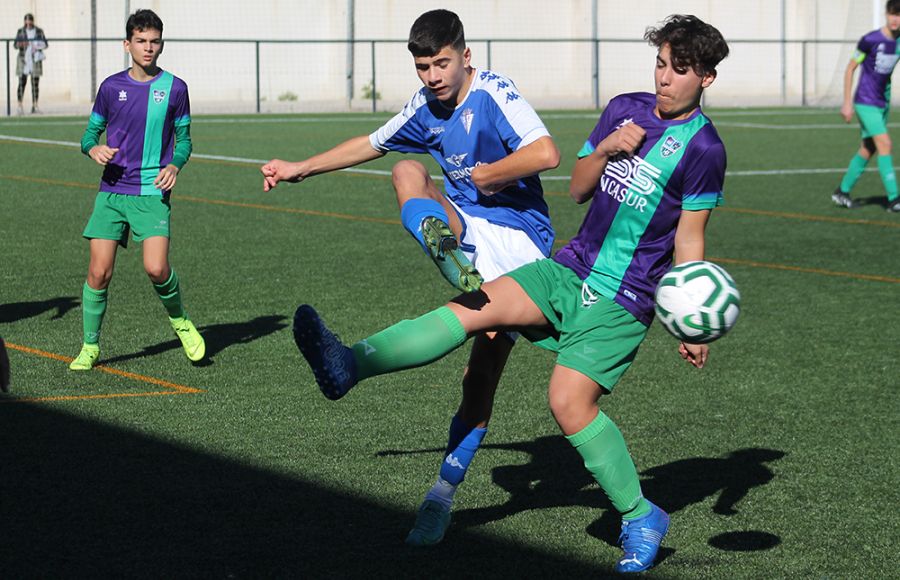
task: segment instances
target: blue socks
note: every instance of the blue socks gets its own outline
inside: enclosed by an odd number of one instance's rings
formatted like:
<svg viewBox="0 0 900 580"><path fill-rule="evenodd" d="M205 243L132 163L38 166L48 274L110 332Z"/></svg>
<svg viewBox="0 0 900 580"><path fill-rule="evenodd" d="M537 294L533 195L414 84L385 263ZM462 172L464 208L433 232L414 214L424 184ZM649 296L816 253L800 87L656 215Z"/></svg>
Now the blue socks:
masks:
<svg viewBox="0 0 900 580"><path fill-rule="evenodd" d="M441 203L432 199L414 198L407 201L401 208L401 221L405 229L415 238L426 253L428 255L428 250L423 237L421 229L421 224L424 219L428 217L437 217L449 225L449 218Z"/></svg>
<svg viewBox="0 0 900 580"><path fill-rule="evenodd" d="M487 428L468 428L458 416L454 416L451 423L446 454L442 463L438 480L427 494L425 499L439 502L448 509L451 507L456 488L464 479L467 470L487 432Z"/></svg>

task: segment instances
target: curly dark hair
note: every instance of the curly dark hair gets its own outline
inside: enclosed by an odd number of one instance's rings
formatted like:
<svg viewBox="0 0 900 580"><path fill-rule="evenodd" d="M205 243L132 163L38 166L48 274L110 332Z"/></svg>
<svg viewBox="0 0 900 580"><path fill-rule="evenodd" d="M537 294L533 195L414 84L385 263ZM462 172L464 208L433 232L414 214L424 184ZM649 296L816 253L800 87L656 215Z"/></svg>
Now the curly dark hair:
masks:
<svg viewBox="0 0 900 580"><path fill-rule="evenodd" d="M710 74L715 74L717 65L729 54L729 47L720 32L714 27L704 22L695 16L674 14L666 18L661 26L656 28L648 27L643 38L659 49L665 44L669 44L673 66L679 69L691 69L701 77Z"/></svg>

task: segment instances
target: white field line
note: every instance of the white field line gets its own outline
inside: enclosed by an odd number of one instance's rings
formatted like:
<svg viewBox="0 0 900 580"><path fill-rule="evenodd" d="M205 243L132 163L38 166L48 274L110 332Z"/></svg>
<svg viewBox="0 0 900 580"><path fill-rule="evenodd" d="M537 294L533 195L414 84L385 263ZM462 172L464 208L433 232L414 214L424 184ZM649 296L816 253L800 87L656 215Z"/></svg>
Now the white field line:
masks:
<svg viewBox="0 0 900 580"><path fill-rule="evenodd" d="M840 174L845 172L847 168L798 168L792 169L726 171L726 177L769 176L777 175L781 176L821 174ZM191 156L198 159L222 161L255 165L261 165L267 163L270 159L260 159L204 154L194 154ZM80 147L80 143L5 135L0 134L0 141L7 141L56 145L68 147ZM384 176L391 176L391 171L381 170L354 168L347 168L339 171L357 174ZM541 181L570 181L570 176L560 176L546 175L541 177ZM431 175L433 180L443 180L443 175ZM875 172L877 168L869 168L865 171Z"/></svg>

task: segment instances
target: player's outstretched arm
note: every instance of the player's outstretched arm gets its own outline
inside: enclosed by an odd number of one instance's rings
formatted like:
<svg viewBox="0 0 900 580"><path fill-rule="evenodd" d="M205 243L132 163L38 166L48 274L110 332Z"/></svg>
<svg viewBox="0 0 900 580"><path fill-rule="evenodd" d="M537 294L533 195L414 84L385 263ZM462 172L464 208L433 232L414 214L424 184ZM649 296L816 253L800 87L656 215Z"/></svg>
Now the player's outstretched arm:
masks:
<svg viewBox="0 0 900 580"><path fill-rule="evenodd" d="M284 181L295 183L312 176L353 166L382 157L385 153L378 151L372 147L368 136L359 136L348 140L325 152L298 162L290 162L278 159L273 159L260 168L264 178L263 190L267 192L274 188L278 183Z"/></svg>
<svg viewBox="0 0 900 580"><path fill-rule="evenodd" d="M616 155L623 153L630 155L638 150L646 135L644 129L634 123L629 123L611 133L598 144L594 152L576 161L570 183L570 196L579 204L586 202L593 196L596 186L610 159Z"/></svg>
<svg viewBox="0 0 900 580"><path fill-rule="evenodd" d="M479 165L474 168L471 175L472 180L478 189L487 195L491 195L507 187L517 180L529 176L558 167L560 160L560 152L551 137L544 136L501 159L493 163Z"/></svg>

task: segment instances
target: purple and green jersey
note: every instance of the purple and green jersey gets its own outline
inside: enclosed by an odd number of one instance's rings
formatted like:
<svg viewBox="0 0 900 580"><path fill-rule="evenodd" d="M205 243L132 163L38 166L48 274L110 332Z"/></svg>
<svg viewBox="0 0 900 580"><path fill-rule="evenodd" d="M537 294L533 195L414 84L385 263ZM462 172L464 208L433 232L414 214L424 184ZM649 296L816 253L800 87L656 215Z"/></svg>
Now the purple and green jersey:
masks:
<svg viewBox="0 0 900 580"><path fill-rule="evenodd" d="M635 123L646 131L646 139L632 157L622 154L610 159L596 187L591 204L577 235L553 257L556 261L574 270L590 289L620 304L646 326L652 322L654 293L659 280L670 267L674 251L675 233L682 211L708 210L721 205L726 164L725 148L711 122L699 108L686 120L665 121L655 115L656 96L649 93L623 94L611 100L579 154L579 158L592 154L600 142L617 129L629 123Z"/></svg>
<svg viewBox="0 0 900 580"><path fill-rule="evenodd" d="M135 81L126 70L105 79L99 88L87 128L81 142L82 150L85 154L99 142L100 135L107 130L106 145L120 149L105 167L99 191L129 195L162 195L167 193L154 186L154 181L162 168L172 163L181 169L191 154L190 125L190 106L187 86L184 81L165 71L146 82Z"/></svg>
<svg viewBox="0 0 900 580"><path fill-rule="evenodd" d="M891 99L891 76L900 56L900 44L897 40L885 35L882 30L878 29L868 33L859 40L852 59L861 65L861 71L854 99L854 103L874 106L882 108L888 107Z"/></svg>

